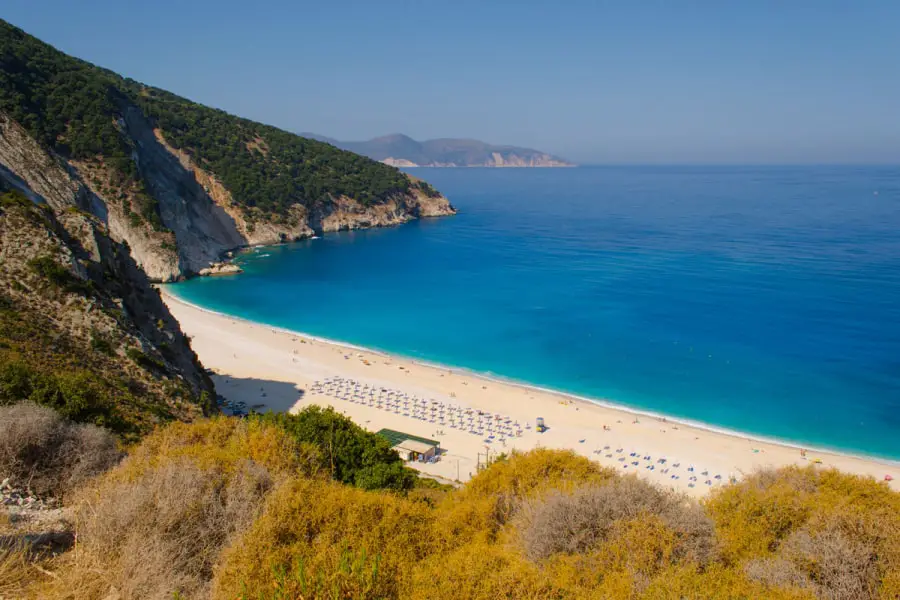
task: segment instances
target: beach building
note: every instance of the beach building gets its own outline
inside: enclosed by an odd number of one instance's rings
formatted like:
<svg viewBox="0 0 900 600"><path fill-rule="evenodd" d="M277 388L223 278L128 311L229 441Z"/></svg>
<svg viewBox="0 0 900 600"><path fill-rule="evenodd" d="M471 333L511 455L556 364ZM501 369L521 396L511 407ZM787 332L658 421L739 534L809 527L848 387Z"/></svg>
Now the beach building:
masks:
<svg viewBox="0 0 900 600"><path fill-rule="evenodd" d="M440 452L440 445L438 441L388 429L382 429L376 433L385 438L391 445L393 450L397 451L401 458L405 461L430 461L436 458Z"/></svg>
<svg viewBox="0 0 900 600"><path fill-rule="evenodd" d="M423 460L427 461L432 459L436 455L437 447L418 441L407 439L392 448L407 462L419 460Z"/></svg>

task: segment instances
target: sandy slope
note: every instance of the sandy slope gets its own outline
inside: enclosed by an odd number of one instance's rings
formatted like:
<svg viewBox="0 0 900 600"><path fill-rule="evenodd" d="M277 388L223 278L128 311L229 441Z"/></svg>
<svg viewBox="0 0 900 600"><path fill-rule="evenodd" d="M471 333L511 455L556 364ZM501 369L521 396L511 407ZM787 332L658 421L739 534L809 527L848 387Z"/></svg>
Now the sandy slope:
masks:
<svg viewBox="0 0 900 600"><path fill-rule="evenodd" d="M468 480L486 454L543 447L571 449L624 473L634 472L660 485L698 495L764 465L806 464L816 460L852 473L871 475L882 481L886 473L894 475L893 489L900 489L900 468L895 464L811 450L804 459L796 448L725 434L573 399L568 396L476 377L472 374L418 364L413 361L297 335L202 310L178 300L163 289L163 296L205 366L219 373L214 379L219 393L232 401L244 401L250 409L283 411L294 410L310 404L331 405L373 432L385 427L439 440L446 453L436 465L417 465L419 469L447 479ZM511 417L515 422L532 425L520 436L486 444L483 436L309 391L313 383L336 375L366 384ZM537 416L543 417L550 429L540 435L533 428Z"/></svg>

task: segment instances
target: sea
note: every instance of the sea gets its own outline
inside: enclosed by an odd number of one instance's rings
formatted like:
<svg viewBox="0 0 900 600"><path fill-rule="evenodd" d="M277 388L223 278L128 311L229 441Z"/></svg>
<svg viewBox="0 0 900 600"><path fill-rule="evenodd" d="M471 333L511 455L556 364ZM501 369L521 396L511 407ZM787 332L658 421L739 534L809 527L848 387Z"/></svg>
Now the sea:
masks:
<svg viewBox="0 0 900 600"><path fill-rule="evenodd" d="M237 260L246 272L235 277L197 278L170 287L177 296L202 307L260 323L566 393L709 427L805 446L900 461L900 167L814 166L619 166L551 169L410 169L447 195L460 212L454 217L414 221L394 228L326 234L319 239L251 250Z"/></svg>

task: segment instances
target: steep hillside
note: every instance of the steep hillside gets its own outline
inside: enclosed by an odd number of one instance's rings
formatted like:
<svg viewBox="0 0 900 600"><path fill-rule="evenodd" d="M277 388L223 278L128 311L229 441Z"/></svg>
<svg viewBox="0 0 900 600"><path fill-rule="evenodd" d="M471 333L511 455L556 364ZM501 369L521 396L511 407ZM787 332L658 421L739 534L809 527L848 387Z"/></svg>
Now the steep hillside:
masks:
<svg viewBox="0 0 900 600"><path fill-rule="evenodd" d="M393 166L412 167L416 166L429 167L567 167L575 165L561 158L533 149L511 146L497 146L476 140L462 139L436 139L419 142L403 134L394 134L360 142L344 142L312 134L305 134L343 149L352 151Z"/></svg>
<svg viewBox="0 0 900 600"><path fill-rule="evenodd" d="M0 170L17 188L57 209L76 207L99 217L115 240L127 242L135 260L153 280L169 281L201 270L227 249L248 244L275 243L311 236L314 232L398 224L417 217L449 215L455 212L449 202L431 187L411 180L398 170L332 146L209 108L70 57L0 20Z"/></svg>
<svg viewBox="0 0 900 600"><path fill-rule="evenodd" d="M5 180L0 172L0 405L27 399L52 407L73 420L103 425L131 440L161 422L176 419L190 419L212 411L213 385L202 370L180 327L130 256L127 247L110 239L107 228L95 217L73 207L54 210L48 205L37 205L17 191L2 191Z"/></svg>

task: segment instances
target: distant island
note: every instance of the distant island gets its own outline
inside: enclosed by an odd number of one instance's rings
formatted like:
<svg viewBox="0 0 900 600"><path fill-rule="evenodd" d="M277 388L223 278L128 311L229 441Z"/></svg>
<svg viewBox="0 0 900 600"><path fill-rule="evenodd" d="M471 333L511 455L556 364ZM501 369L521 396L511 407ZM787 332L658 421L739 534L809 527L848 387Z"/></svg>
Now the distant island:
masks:
<svg viewBox="0 0 900 600"><path fill-rule="evenodd" d="M562 158L540 151L523 147L491 145L477 140L445 138L422 141L417 141L403 134L396 134L379 137L366 141L351 142L341 141L311 133L301 133L300 135L331 144L338 148L354 152L395 167L572 167L577 165Z"/></svg>

